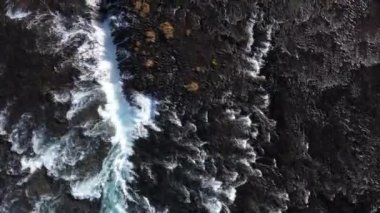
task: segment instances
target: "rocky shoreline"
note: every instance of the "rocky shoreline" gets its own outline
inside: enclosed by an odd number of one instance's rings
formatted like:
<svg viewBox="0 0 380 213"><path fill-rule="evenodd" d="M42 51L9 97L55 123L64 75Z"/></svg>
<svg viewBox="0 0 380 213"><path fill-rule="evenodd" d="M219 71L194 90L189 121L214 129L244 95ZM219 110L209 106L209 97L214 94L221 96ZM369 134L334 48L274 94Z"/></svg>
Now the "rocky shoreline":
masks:
<svg viewBox="0 0 380 213"><path fill-rule="evenodd" d="M129 186L130 196L126 201L129 212L234 212L238 213L267 212L379 212L380 95L380 50L380 3L376 0L319 1L181 0L164 1L127 0L103 2L99 18L110 16L125 95L130 102L136 101L133 96L138 92L157 102L154 106L154 124L147 124L148 136L134 141L134 154L130 159L134 166L134 177ZM34 1L16 0L11 1L0 3L0 24L0 162L0 212L29 212L33 210L54 209L58 212L97 212L105 206L99 199L77 201L70 193L70 183L45 167L32 174L22 168L22 158L36 156L34 144L42 125L50 131L47 136L56 142L71 128L75 129L75 140L72 150L90 143L88 159L63 166L57 173L83 175L91 169L96 173L110 148L106 143L112 128L103 123L104 131L89 139L85 127L75 125L90 117L95 124L100 119L96 109L105 101L98 93L93 104L72 121L66 116L73 104L69 102L83 70L74 61L79 48L87 41L87 32L73 36L63 42L55 30L58 23L62 32L69 32L92 18L86 1ZM79 83L89 88L99 86L94 80ZM68 98L56 91L71 91Z"/></svg>
<svg viewBox="0 0 380 213"><path fill-rule="evenodd" d="M273 12L286 20L274 38L276 46L269 56L267 66L263 72L267 77L268 88L271 92L272 102L270 114L277 122L276 130L273 139L273 144L278 144L269 151L278 161L280 170L286 182L287 191L290 196L289 211L300 212L378 212L378 184L379 176L377 159L379 135L378 96L379 92L377 88L380 55L379 54L379 25L378 19L379 1L356 1L313 3L295 2L278 8L284 13Z"/></svg>
<svg viewBox="0 0 380 213"><path fill-rule="evenodd" d="M208 156L230 149L228 138L241 133L232 132L224 135L226 129L234 129L230 126L220 128L226 108L240 109L243 115L249 115L260 127L259 136L270 132L272 136L270 144L265 137L250 141L257 155L253 168L261 170L262 178L244 173L244 177L250 177L245 185L238 187L235 204L229 207L232 212L265 212L279 210L314 212L355 211L362 209L369 212L377 209L377 201L373 200L378 191L376 186L378 177L376 173L366 171L377 171L376 159L378 134L377 123L376 72L380 58L377 49L379 24L376 20L378 8L376 1L357 1L316 3L294 1L290 2L202 1L189 1L158 3L144 2L149 5L149 13L143 14L136 0L126 4L131 22L129 46L123 47L131 50L132 57L120 66L132 73L134 79L125 81L127 89L143 91L165 100L165 109L159 109L158 124L163 124L166 134L150 132L151 138L137 142L134 162L141 167L137 171L139 183L145 195L158 203L178 203L178 189L170 184L184 177L172 171L163 172L166 160L153 171L143 166L160 164L158 159L151 160L151 156L159 156L161 152L171 157L181 155L177 150L165 152L175 147L172 134L196 127L197 132L181 140L188 141L207 141L211 145L206 151ZM248 36L244 30L252 13L262 14L262 20L255 27L255 40L265 39L265 28L275 21L277 29L273 32L273 47L263 71L268 81L258 78L251 80L240 72L244 63L242 57ZM276 121L276 125L266 116L259 118L252 106L263 106L267 90L272 100L269 112L265 107L260 109ZM167 40L159 25L168 21L174 28L174 37ZM177 116L181 122L188 123L188 127L178 127L170 121L171 112L179 112ZM194 211L185 204L174 210L181 213ZM197 92L186 91L193 82L197 83ZM149 31L154 31L156 41L152 43L147 35ZM157 182L156 186L146 187L149 182ZM174 197L167 196L172 188ZM222 96L228 91L232 92L230 96ZM159 176L165 175L164 179L154 180ZM187 189L197 185L190 182ZM202 121L205 117L207 111L208 121ZM146 61L153 61L148 67ZM228 154L222 158L230 159ZM220 178L223 172L217 173Z"/></svg>
<svg viewBox="0 0 380 213"><path fill-rule="evenodd" d="M275 23L264 12L264 8L257 4L249 1L217 2L197 2L185 1L177 2L132 1L121 5L126 14L117 17L115 35L115 43L123 43L119 46L120 68L132 77L123 81L127 92L137 90L151 95L159 101L155 122L163 131L150 130L148 139L137 140L135 147L135 154L132 159L136 168L137 180L135 187L139 189L142 196L146 197L157 210L167 210L175 212L221 211L277 211L286 209L286 192L274 182L278 173L274 160L265 156L263 145L270 143L270 132L274 130L275 122L267 117L268 95L263 87L265 78L259 74L266 52L270 45L271 33ZM246 198L246 192L250 197L259 199L257 205L250 205L251 198ZM119 22L130 22L126 29L118 29ZM125 59L126 50L130 52L130 57ZM141 212L140 207L136 207L136 212ZM237 197L237 205L232 205ZM260 197L263 193L267 193L265 197Z"/></svg>
<svg viewBox="0 0 380 213"><path fill-rule="evenodd" d="M54 209L61 205L66 207L56 212L88 212L92 209L100 209L98 204L85 201L77 201L67 194L68 185L62 181L47 176L47 169L42 169L32 175L28 175L29 172L21 169L21 161L22 153L28 156L33 156L33 143L34 131L42 126L46 125L49 129L52 138L61 135L67 130L68 122L65 116L70 107L70 103L64 102L60 103L54 100L58 94L54 92L68 90L74 88L74 80L78 75L79 71L71 60L75 54L80 44L84 41L83 37L75 37L63 46L57 46L60 39L58 34L53 34L56 26L53 14L61 13L66 25L67 29L71 29L72 20L76 19L69 16L85 15L84 1L77 1L76 5L65 2L46 1L44 5L41 1L15 1L9 2L1 1L0 6L0 46L1 50L0 69L0 107L2 111L0 126L4 131L0 136L0 212L29 212L39 205ZM21 10L29 12L24 12L27 16L20 18L16 16L11 19L6 12L18 14ZM17 140L17 147L11 140ZM47 196L50 194L56 194L53 198Z"/></svg>

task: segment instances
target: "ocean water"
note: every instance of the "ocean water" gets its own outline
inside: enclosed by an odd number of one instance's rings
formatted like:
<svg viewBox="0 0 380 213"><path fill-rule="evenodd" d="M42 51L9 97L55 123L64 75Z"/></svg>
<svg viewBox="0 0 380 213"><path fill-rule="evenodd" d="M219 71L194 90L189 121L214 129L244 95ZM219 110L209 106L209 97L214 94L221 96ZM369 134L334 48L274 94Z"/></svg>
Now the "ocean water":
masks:
<svg viewBox="0 0 380 213"><path fill-rule="evenodd" d="M110 23L110 17L102 22L93 21L92 25L94 29L94 38L96 42L96 57L98 61L94 72L96 80L101 86L106 98L106 104L99 108L99 113L104 120L110 122L114 128L114 134L111 139L112 147L103 163L101 171L95 175L72 185L72 193L76 198L85 199L89 199L102 198L102 212L125 212L127 208L126 201L130 199L128 183L133 180L133 166L128 159L133 153L133 141L139 137L146 136L143 125L148 125L151 121L152 112L154 101L143 95L136 93L134 97L139 108L130 105L126 100L123 93L120 71L117 66L116 53L116 48L112 39Z"/></svg>
<svg viewBox="0 0 380 213"><path fill-rule="evenodd" d="M70 61L80 72L75 80L73 88L63 88L49 92L57 106L64 104L70 105L65 117L68 122L67 130L61 135L52 135L50 127L43 123L32 125L34 117L28 114L23 114L12 128L8 135L4 127L7 119L7 110L3 109L0 113L0 134L6 136L12 145L12 150L20 155L21 170L30 174L21 181L20 185L28 182L30 177L35 173L46 169L47 175L55 180L61 180L70 186L72 197L81 200L95 200L101 203L101 212L119 213L127 212L128 207L127 202L133 199L130 193L138 194L128 186L134 178L133 166L129 159L133 153L134 141L140 137L146 137L148 133L144 126L149 125L158 129L153 123L153 119L157 102L150 97L137 92L132 92L133 104L129 103L124 95L121 75L116 58L116 47L113 41L111 24L113 17L108 17L102 20L98 19L96 2L90 2L89 6L94 10L92 21L79 17L72 17L73 23L69 26L65 24L65 18L58 13L53 13L33 16L28 26L31 28L40 22L41 17L51 17L52 26L50 33L59 38L59 43L52 45L53 52L57 53L74 40L82 39L75 55ZM33 212L54 212L59 205L48 205L51 199L56 200L54 194L44 194L35 204ZM97 153L107 152L103 155L97 156Z"/></svg>

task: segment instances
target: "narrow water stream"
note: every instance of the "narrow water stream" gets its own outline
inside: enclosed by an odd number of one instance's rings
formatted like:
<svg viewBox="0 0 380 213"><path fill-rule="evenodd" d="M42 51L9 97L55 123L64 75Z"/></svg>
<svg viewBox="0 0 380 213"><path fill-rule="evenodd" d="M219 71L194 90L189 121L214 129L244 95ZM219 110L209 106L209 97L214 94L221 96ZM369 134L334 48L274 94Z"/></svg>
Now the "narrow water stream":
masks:
<svg viewBox="0 0 380 213"><path fill-rule="evenodd" d="M144 124L148 123L152 114L153 101L141 94L135 94L134 98L139 106L139 108L132 106L127 102L123 92L120 72L116 56L116 47L113 41L111 33L111 18L107 17L104 21L98 21L94 20L92 24L94 31L95 46L94 57L97 61L96 69L94 73L96 81L100 84L106 98L106 105L99 108L99 113L104 120L110 123L114 130L114 134L111 139L112 146L106 158L104 159L101 171L98 174L83 181L75 183L72 187L72 194L76 197L84 199L102 198L102 212L113 212L117 213L126 212L127 206L126 202L130 199L129 192L128 183L133 180L133 166L128 159L133 153L133 141L138 137L142 136L140 130Z"/></svg>
<svg viewBox="0 0 380 213"><path fill-rule="evenodd" d="M29 171L30 175L23 181L28 182L29 177L45 168L50 177L63 180L70 186L71 194L77 200L101 200L101 212L110 213L120 213L127 212L127 201L132 199L129 194L134 191L128 187L134 177L132 163L128 160L133 153L133 144L135 139L146 136L145 125L151 124L155 102L150 98L137 92L133 93L134 104L128 103L124 94L121 76L116 56L117 50L113 42L111 22L114 17L107 17L102 20L97 19L98 4L95 0L88 4L93 10L93 20L89 21L79 17L69 30L62 24L64 19L58 14L51 14L55 23L54 32L61 37L60 47L78 37L85 37L84 41L78 48L78 52L73 60L80 71L80 76L76 79L75 86L72 90L54 94L55 102L60 103L71 101L71 106L66 114L66 118L69 122L66 133L61 136L49 136L49 127L44 125L33 130L33 156L23 155L21 160L22 170ZM55 212L47 205L43 204L54 198L46 194L47 199L43 199L37 202L36 211L44 211ZM25 122L21 122L19 126L15 125L12 143L14 147L18 147L19 141L18 136ZM107 152L104 147L110 148L104 158L95 154ZM1 123L4 117L0 112L0 134L2 134ZM22 149L17 149L20 155L24 153ZM43 209L45 205L47 209Z"/></svg>

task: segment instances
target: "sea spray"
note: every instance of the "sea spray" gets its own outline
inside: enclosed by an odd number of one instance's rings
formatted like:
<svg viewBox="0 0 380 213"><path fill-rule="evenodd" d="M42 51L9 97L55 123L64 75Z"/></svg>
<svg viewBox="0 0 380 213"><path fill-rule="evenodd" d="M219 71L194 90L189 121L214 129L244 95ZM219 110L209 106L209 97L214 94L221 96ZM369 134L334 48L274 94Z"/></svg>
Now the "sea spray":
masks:
<svg viewBox="0 0 380 213"><path fill-rule="evenodd" d="M30 134L33 155L23 155L21 159L22 170L28 171L32 174L45 167L48 174L52 178L66 181L71 186L71 193L75 198L92 200L101 199L101 212L127 212L127 200L130 199L128 183L133 180L133 166L128 158L133 154L133 142L136 138L147 136L147 130L143 127L150 124L152 128L159 129L153 125L151 119L154 115L155 103L151 98L136 92L132 92L132 98L136 104L132 105L127 102L123 92L121 76L116 57L116 50L111 33L111 17L103 21L95 20L89 21L79 17L75 17L76 22L68 29L64 23L64 18L58 13L50 13L54 26L52 30L60 41L53 47L55 52L59 52L68 43L77 38L84 38L78 47L76 55L70 60L79 71L78 76L75 80L73 90L64 90L50 91L53 101L58 105L71 102L71 105L65 116L69 123L67 131L58 137L51 134L48 126L42 124L33 128ZM101 164L100 168L92 167L95 155L100 147L111 147L99 152L108 152L103 160L101 155L95 159ZM99 110L92 110L95 106ZM15 127L13 131L20 131ZM98 145L105 142L105 146ZM37 22L40 17L35 17Z"/></svg>
<svg viewBox="0 0 380 213"><path fill-rule="evenodd" d="M100 85L106 97L106 103L104 107L99 108L99 113L103 119L110 122L114 128L114 135L111 140L112 147L103 163L101 171L97 174L82 181L72 184L72 193L74 197L81 199L89 199L102 198L102 212L126 212L127 204L127 200L131 199L127 183L133 180L133 166L128 159L133 153L133 142L137 137L146 136L143 126L149 124L151 119L154 102L141 94L136 94L134 98L139 108L131 106L126 100L123 92L120 72L116 58L116 47L113 42L111 33L110 18L105 19L102 23L93 20L94 36L96 45L95 49L97 62L95 74L95 78Z"/></svg>

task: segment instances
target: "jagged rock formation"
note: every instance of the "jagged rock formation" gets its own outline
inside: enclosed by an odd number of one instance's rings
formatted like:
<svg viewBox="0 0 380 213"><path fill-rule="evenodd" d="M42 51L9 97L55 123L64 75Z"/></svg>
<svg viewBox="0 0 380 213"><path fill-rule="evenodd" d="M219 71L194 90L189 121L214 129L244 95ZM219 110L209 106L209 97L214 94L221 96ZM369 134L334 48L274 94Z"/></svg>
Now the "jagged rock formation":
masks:
<svg viewBox="0 0 380 213"><path fill-rule="evenodd" d="M270 134L276 123L267 117L268 96L263 86L263 79L259 74L260 68L264 65L263 58L268 50L275 22L264 13L264 8L253 2L246 1L234 2L200 2L183 1L175 3L149 2L150 13L141 15L139 1L131 1L127 6L125 15L118 18L120 22L127 21L133 23L127 28L116 28L116 43L122 43L119 47L122 71L130 72L133 78L127 78L124 83L127 91L131 89L149 92L160 101L156 123L163 131L151 130L148 138L140 140L135 144L135 154L132 158L135 165L138 178L135 187L140 189L141 195L147 198L153 206L162 211L166 209L173 212L234 211L270 211L285 210L287 197L285 190L277 181L279 174L274 160L264 156L263 145L270 143ZM244 202L232 207L236 195L247 193L256 201L255 207ZM158 35L155 42L146 42L146 31L153 31ZM127 49L132 50L130 58L125 59L123 53ZM151 66L142 66L147 59L156 62ZM126 35L130 38L127 42L123 42ZM137 206L135 212L142 211Z"/></svg>
<svg viewBox="0 0 380 213"><path fill-rule="evenodd" d="M65 114L70 107L70 103L58 103L54 101L54 92L72 88L79 71L70 60L76 52L83 38L79 37L73 38L67 43L62 46L58 44L61 38L53 29L58 24L54 20L53 14L64 11L71 14L63 17L68 30L74 19L70 17L74 13L79 16L83 11L73 11L69 8L81 8L82 1L71 3L60 1L50 1L41 6L41 1L1 1L0 8L0 56L0 110L0 170L0 212L29 212L38 205L45 205L52 209L57 208L57 212L91 212L91 209L99 209L98 205L93 203L76 201L66 192L67 184L47 176L47 171L43 169L32 176L28 176L28 172L21 169L21 152L32 157L34 130L43 124L49 127L52 135L57 136L62 134L68 126ZM10 11L16 11L21 8L31 13L28 17L11 19L5 12ZM50 192L58 196L53 198L46 197ZM65 206L64 210L58 207ZM17 146L11 142L16 141Z"/></svg>
<svg viewBox="0 0 380 213"><path fill-rule="evenodd" d="M378 76L380 55L379 54L379 1L341 1L309 2L291 1L291 4L277 4L271 7L274 13L279 15L277 19L283 23L274 39L276 46L270 54L265 72L272 95L271 114L277 122L276 132L270 152L279 162L279 167L287 186L290 200L289 205L292 211L315 212L377 212L378 206L378 148L379 135L378 122Z"/></svg>
<svg viewBox="0 0 380 213"><path fill-rule="evenodd" d="M128 0L124 1L102 1L99 16L111 16L112 28L125 95L130 102L136 101L133 97L137 91L146 94L158 103L154 108L154 124L147 125L148 136L134 141L133 154L129 160L133 163L135 175L128 183L130 187L123 204L128 204L128 212L235 212L239 213L264 212L377 212L379 207L379 151L380 123L379 119L380 45L380 2L376 0L319 1L183 0L169 1ZM77 64L78 49L89 41L89 51L95 43L89 40L93 15L85 1L29 0L0 1L0 172L0 212L22 212L54 210L58 212L97 212L106 205L99 196L91 200L73 198L72 190L74 174L82 181L85 173L97 174L111 148L106 144L114 130L107 124L102 123L91 131L99 135L89 137L84 126L99 122L98 107L104 104L104 95L96 94L87 110L72 120L69 113L74 104L75 89L79 86L97 90L98 83L94 80L80 80L85 69ZM36 155L36 140L41 140L41 126L49 127L45 137L56 143L72 128L76 137L71 146L61 145L76 161L70 165L70 159L54 159L53 164L65 165L56 172L46 165L31 173L23 167L22 160ZM84 55L82 60L96 68L90 56ZM59 27L71 34L66 37L56 32ZM56 91L71 91L66 96ZM91 122L82 125L89 117Z"/></svg>

